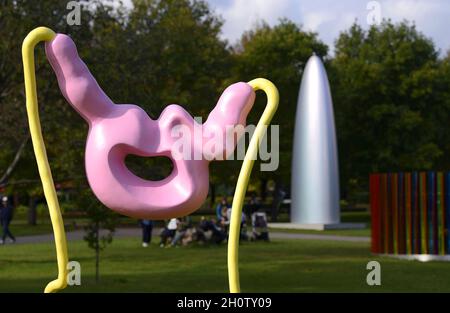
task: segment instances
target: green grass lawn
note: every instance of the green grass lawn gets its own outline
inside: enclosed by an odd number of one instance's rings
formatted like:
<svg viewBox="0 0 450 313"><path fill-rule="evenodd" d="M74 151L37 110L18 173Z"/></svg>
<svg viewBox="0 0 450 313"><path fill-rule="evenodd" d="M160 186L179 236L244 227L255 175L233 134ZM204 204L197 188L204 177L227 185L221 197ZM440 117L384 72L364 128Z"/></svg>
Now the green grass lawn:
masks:
<svg viewBox="0 0 450 313"><path fill-rule="evenodd" d="M10 229L14 236L31 236L44 234L48 234L52 233L52 226L49 218L44 220L42 219L38 221L37 225L28 225L27 221L22 219L18 220L14 220L11 222ZM71 220L65 220L65 225L66 223L65 230L70 231L76 230Z"/></svg>
<svg viewBox="0 0 450 313"><path fill-rule="evenodd" d="M424 263L371 256L368 244L330 241L281 240L268 243L246 243L241 246L240 254L241 287L243 292L437 292L450 291L450 263L434 262ZM82 286L67 287L66 292L227 292L226 245L216 246L195 246L165 249L159 247L155 244L145 249L141 247L138 239L117 239L102 253L101 264L101 281L95 284L94 275L94 256L83 241L69 243L70 259L81 262L82 272ZM56 277L55 253L53 243L42 244L7 245L0 247L0 292L41 292L48 281ZM378 260L381 264L382 286L371 287L366 284L366 263L371 260Z"/></svg>
<svg viewBox="0 0 450 313"><path fill-rule="evenodd" d="M341 222L348 223L365 223L366 227L362 229L349 229L325 230L321 231L313 230L300 230L292 229L274 228L270 228L271 231L284 232L290 233L313 234L318 234L348 236L371 236L370 223L370 216L369 212L365 211L351 211L349 212L341 212ZM289 216L284 213L279 215L279 222L289 222Z"/></svg>
<svg viewBox="0 0 450 313"><path fill-rule="evenodd" d="M317 231L311 230L290 230L273 228L272 231L276 231L294 233L317 234L323 234L349 236L370 236L370 216L368 212L341 212L341 218L342 222L349 222L366 223L366 229L334 230ZM26 236L46 234L52 233L52 228L50 219L46 211L39 216L37 225L32 226L28 225L25 216L18 216L12 221L10 229L15 236ZM86 218L71 218L65 217L64 220L66 231L72 231L76 229L82 229L87 222ZM120 217L118 227L136 227L138 224L138 220L126 217ZM290 220L287 214L280 214L280 222L286 222ZM199 220L201 215L193 215L192 218L196 224ZM163 225L163 221L158 221L157 226L159 227ZM207 217L213 217L212 215Z"/></svg>
<svg viewBox="0 0 450 313"><path fill-rule="evenodd" d="M372 231L368 228L358 229L340 229L332 230L334 229L328 230L319 231L317 230L304 230L292 229L274 228L270 228L270 231L275 232L293 233L306 234L328 235L347 236L354 236L359 237L363 236L370 237Z"/></svg>
<svg viewBox="0 0 450 313"><path fill-rule="evenodd" d="M26 221L22 220L17 221L13 221L10 228L14 236L30 236L35 235L48 234L52 233L52 228L50 220L46 221L41 221L36 225L32 226L28 225ZM336 235L347 236L370 236L370 229L367 228L363 229L354 229L332 230L317 231L313 230L295 230L275 228L270 228L271 231L284 232L291 233L314 234ZM65 228L66 232L72 231L76 229L82 229L85 222L78 220L75 228L70 221L65 220ZM120 227L128 227L137 226L137 222L130 219L133 223L126 223L120 224Z"/></svg>
<svg viewBox="0 0 450 313"><path fill-rule="evenodd" d="M348 223L365 223L370 226L371 219L370 218L370 212L365 210L361 211L341 211L340 218L341 216L341 222ZM278 215L278 218L277 222L289 222L290 220L289 214L287 212L283 212ZM269 216L270 218L270 213Z"/></svg>

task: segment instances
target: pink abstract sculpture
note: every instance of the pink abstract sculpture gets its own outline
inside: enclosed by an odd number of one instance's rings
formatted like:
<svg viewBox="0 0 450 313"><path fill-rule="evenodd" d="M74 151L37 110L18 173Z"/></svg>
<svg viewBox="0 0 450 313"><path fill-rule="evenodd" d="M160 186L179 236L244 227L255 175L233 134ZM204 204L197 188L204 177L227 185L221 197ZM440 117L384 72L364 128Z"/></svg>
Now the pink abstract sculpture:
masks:
<svg viewBox="0 0 450 313"><path fill-rule="evenodd" d="M219 130L226 138L227 126L245 125L247 116L254 102L255 92L249 84L241 82L229 86L224 92L204 124L197 123L181 106L173 105L166 107L157 120L153 120L140 107L130 104L117 105L104 93L84 63L79 57L74 43L67 35L57 34L53 40L46 43L46 54L56 74L61 91L66 99L89 124L89 128L85 156L87 178L94 193L104 205L122 214L136 218L163 219L186 215L199 208L207 196L209 184L209 162L213 159L222 159L223 155L230 152L225 139L223 145L213 151L213 155L206 158L202 150L208 139L204 135L199 139L195 134L195 128L201 128L203 134ZM149 181L135 175L125 165L125 157L129 154L146 157L165 156L172 160L174 167L172 173L161 181ZM172 132L175 126L183 126L190 130L193 149L189 158L174 158L172 151L175 139ZM232 150L238 138L234 139Z"/></svg>

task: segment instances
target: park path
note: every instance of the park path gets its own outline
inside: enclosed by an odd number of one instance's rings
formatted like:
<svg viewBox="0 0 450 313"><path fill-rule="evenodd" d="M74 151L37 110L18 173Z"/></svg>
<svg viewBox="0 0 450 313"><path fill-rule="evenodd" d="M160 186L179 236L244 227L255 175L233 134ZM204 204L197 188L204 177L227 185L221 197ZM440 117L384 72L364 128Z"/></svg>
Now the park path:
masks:
<svg viewBox="0 0 450 313"><path fill-rule="evenodd" d="M370 238L363 236L343 236L337 235L315 234L287 233L287 232L270 231L270 239L289 239L312 240L338 241L355 242L362 242L366 243L370 242ZM42 234L44 235L22 236L17 238L16 244L35 243L53 242L53 234ZM132 237L141 238L141 228L117 228L114 237L117 238L123 238ZM68 241L82 240L84 236L84 230L70 231L66 235ZM157 228L153 232L153 236L158 236L161 230Z"/></svg>

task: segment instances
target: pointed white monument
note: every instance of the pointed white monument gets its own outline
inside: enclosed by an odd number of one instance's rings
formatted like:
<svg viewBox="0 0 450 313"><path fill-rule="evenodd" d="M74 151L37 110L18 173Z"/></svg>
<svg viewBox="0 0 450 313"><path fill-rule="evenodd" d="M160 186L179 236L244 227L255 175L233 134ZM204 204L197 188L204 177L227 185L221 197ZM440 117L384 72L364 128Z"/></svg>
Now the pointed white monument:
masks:
<svg viewBox="0 0 450 313"><path fill-rule="evenodd" d="M333 105L327 75L321 59L313 53L305 67L301 83L297 106L295 129L293 144L292 174L291 187L291 223L276 223L269 225L275 227L318 230L342 228L362 228L365 224L340 224L340 205L338 160Z"/></svg>

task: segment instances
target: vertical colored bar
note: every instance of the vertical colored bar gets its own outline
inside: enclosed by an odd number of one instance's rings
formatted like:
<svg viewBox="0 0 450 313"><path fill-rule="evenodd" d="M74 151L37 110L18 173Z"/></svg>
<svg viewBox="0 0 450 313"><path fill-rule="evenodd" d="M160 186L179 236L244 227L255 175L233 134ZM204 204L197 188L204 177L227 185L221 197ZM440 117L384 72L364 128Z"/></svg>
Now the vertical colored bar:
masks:
<svg viewBox="0 0 450 313"><path fill-rule="evenodd" d="M370 195L371 217L372 243L371 248L372 253L381 253L381 248L380 227L381 229L380 220L380 196L379 192L380 186L380 174L370 174Z"/></svg>
<svg viewBox="0 0 450 313"><path fill-rule="evenodd" d="M436 216L434 208L435 207L434 203L435 195L435 177L434 172L427 172L427 207L428 229L428 243L429 241L428 252L430 254L435 254L436 250L435 239L435 222Z"/></svg>
<svg viewBox="0 0 450 313"><path fill-rule="evenodd" d="M439 245L438 241L439 235L439 227L438 223L439 221L437 207L437 174L438 173L434 172L432 173L433 177L433 191L432 204L433 202L432 209L432 213L433 221L432 219L433 229L432 235L433 245L433 253L435 254L439 254Z"/></svg>
<svg viewBox="0 0 450 313"><path fill-rule="evenodd" d="M442 242L442 254L445 255L446 253L446 232L447 234L446 228L446 224L447 220L446 215L446 211L445 190L445 172L441 172L442 177L441 178L441 208L442 206L441 215L441 219L442 235L439 240L443 241Z"/></svg>
<svg viewBox="0 0 450 313"><path fill-rule="evenodd" d="M374 228L374 224L375 224L374 218L376 214L375 210L376 210L374 202L375 202L374 197L375 199L374 180L374 174L369 174L369 197L370 209L371 229L371 251L373 254L376 249L375 246L376 246L375 241L377 240L376 235Z"/></svg>
<svg viewBox="0 0 450 313"><path fill-rule="evenodd" d="M444 186L445 192L445 232L444 230L446 240L445 241L446 245L445 246L445 250L446 254L450 254L450 172L445 173L445 182Z"/></svg>
<svg viewBox="0 0 450 313"><path fill-rule="evenodd" d="M396 173L392 173L392 182L391 186L392 192L392 226L393 232L392 236L393 246L393 252L398 255L398 235L399 231L398 226L398 174Z"/></svg>
<svg viewBox="0 0 450 313"><path fill-rule="evenodd" d="M405 194L404 177L404 173L400 172L398 175L398 199L397 222L397 236L396 241L397 239L398 253L401 254L406 254L406 239L405 216Z"/></svg>
<svg viewBox="0 0 450 313"><path fill-rule="evenodd" d="M421 217L420 215L421 233L421 254L427 254L428 252L428 242L427 237L428 231L427 216L426 193L426 173L424 172L420 172L419 190L420 204L420 211Z"/></svg>
<svg viewBox="0 0 450 313"><path fill-rule="evenodd" d="M439 252L440 256L445 254L445 239L444 234L445 226L444 217L445 219L444 212L444 199L443 184L444 186L443 177L443 173L438 171L436 181L437 179L437 185L436 183L437 191L436 203L437 209L437 216L438 238L438 244Z"/></svg>
<svg viewBox="0 0 450 313"><path fill-rule="evenodd" d="M404 179L405 191L405 215L406 213L405 221L405 225L406 229L405 233L406 241L406 253L410 255L410 253L411 255L413 250L412 243L412 215L411 202L412 198L411 189L411 173L405 173Z"/></svg>
<svg viewBox="0 0 450 313"><path fill-rule="evenodd" d="M392 177L393 177L392 173L388 173L387 176L387 186L386 190L387 190L386 212L386 231L387 251L385 252L392 254L394 250L393 246L393 242L392 233L393 233L392 226L392 199L393 195L392 188Z"/></svg>
<svg viewBox="0 0 450 313"><path fill-rule="evenodd" d="M428 247L428 254L433 254L433 239L432 241L433 235L433 229L432 202L432 187L433 189L432 183L431 172L427 172L427 186L426 190L427 202L427 221L428 229L427 233Z"/></svg>
<svg viewBox="0 0 450 313"><path fill-rule="evenodd" d="M416 223L417 207L417 176L415 176L415 172L412 172L411 175L411 253L414 254L419 250L418 244L416 238L418 231L416 228L417 227Z"/></svg>
<svg viewBox="0 0 450 313"><path fill-rule="evenodd" d="M413 254L420 254L420 242L421 244L420 235L420 219L419 188L419 176L418 172L412 172L412 203L413 231Z"/></svg>
<svg viewBox="0 0 450 313"><path fill-rule="evenodd" d="M387 250L386 231L386 214L387 192L387 177L385 173L381 174L380 175L380 208L381 232L380 236L381 240L381 252L383 253L387 253L388 249Z"/></svg>

